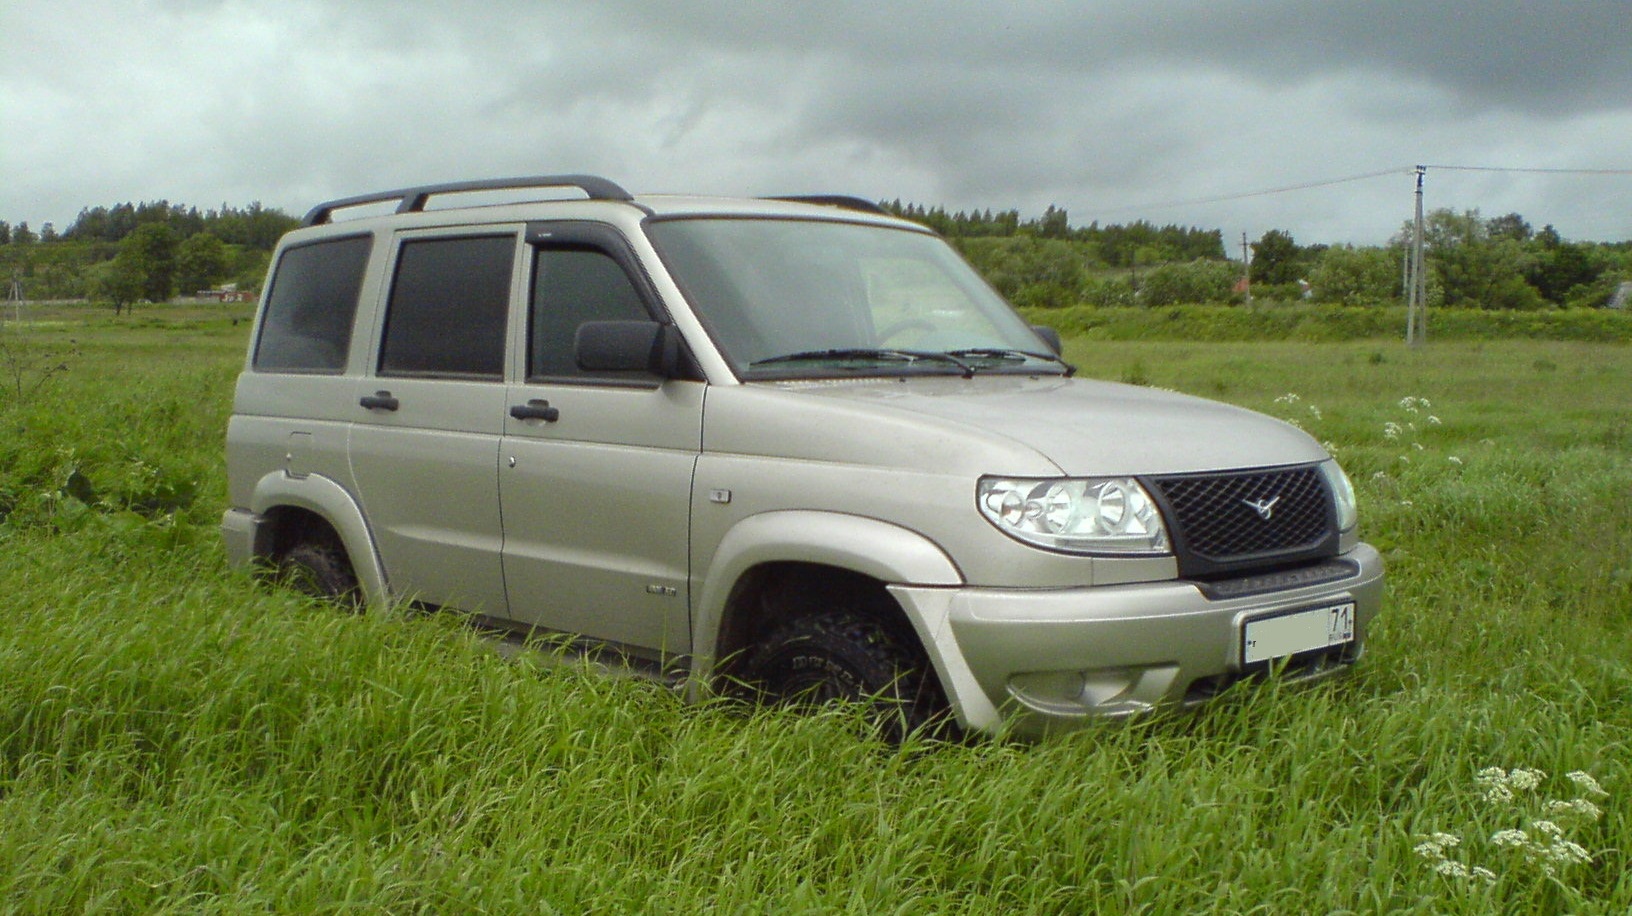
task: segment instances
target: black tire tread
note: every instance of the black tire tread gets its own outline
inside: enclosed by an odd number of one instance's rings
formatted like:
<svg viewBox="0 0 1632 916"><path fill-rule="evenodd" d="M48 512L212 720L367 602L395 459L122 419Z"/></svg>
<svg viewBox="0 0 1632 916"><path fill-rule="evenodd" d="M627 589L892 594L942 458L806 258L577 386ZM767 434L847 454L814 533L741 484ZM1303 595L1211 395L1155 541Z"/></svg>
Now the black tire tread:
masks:
<svg viewBox="0 0 1632 916"><path fill-rule="evenodd" d="M335 538L309 535L293 543L277 558L277 579L287 587L311 597L354 606L360 602L359 582L343 547Z"/></svg>
<svg viewBox="0 0 1632 916"><path fill-rule="evenodd" d="M835 700L868 704L871 717L885 738L897 742L924 728L936 729L947 721L947 703L917 641L896 631L876 615L850 610L833 610L796 617L777 628L760 644L748 668L749 677L771 701L817 703Z"/></svg>

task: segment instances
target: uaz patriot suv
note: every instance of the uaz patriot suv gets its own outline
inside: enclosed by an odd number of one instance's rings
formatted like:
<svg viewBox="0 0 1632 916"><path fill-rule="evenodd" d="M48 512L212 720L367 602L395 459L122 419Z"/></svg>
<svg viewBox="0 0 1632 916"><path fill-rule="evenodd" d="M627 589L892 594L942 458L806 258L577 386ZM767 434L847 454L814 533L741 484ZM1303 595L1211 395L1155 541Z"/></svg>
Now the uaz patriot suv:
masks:
<svg viewBox="0 0 1632 916"><path fill-rule="evenodd" d="M1075 378L1052 332L1030 327L935 234L859 200L634 196L602 177L571 175L408 188L319 204L277 247L226 436L231 501L221 526L232 562L275 567L317 593L454 608L527 633L567 634L700 691L745 682L773 695L884 701L908 727L947 715L968 730L1033 734L1166 703L1198 703L1245 676L1316 678L1353 664L1384 592L1380 555L1357 538L1355 497L1340 467L1305 433L1263 415L1179 394Z"/></svg>

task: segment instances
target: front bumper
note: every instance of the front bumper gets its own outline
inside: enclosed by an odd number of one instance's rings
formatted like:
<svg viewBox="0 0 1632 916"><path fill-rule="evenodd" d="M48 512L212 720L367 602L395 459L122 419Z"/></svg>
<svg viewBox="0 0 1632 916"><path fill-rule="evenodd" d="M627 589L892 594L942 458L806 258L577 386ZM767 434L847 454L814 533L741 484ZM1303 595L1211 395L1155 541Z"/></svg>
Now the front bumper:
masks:
<svg viewBox="0 0 1632 916"><path fill-rule="evenodd" d="M1279 667L1281 677L1309 679L1343 670L1361 655L1368 626L1384 600L1383 563L1375 549L1362 543L1338 560L1353 573L1303 585L1298 576L1268 577L1257 588L1216 588L1182 580L1072 589L895 588L890 589L927 632L922 634L956 713L967 729L1034 735L1074 727L1096 717L1126 715L1165 705L1201 702L1257 667L1242 664L1242 628L1247 620L1267 615L1354 602L1354 634L1352 642L1294 656Z"/></svg>

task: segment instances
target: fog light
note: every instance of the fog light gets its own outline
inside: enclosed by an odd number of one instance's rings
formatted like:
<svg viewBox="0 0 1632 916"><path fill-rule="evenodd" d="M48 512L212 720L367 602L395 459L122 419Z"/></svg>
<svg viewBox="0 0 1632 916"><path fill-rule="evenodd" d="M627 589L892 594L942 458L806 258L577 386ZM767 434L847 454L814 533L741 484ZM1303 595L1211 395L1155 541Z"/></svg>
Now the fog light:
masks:
<svg viewBox="0 0 1632 916"><path fill-rule="evenodd" d="M1058 715L1081 715L1086 707L1083 701L1085 682L1081 671L1046 671L1019 674L1012 677L1008 685L1009 693L1028 707Z"/></svg>
<svg viewBox="0 0 1632 916"><path fill-rule="evenodd" d="M1012 676L1007 683L1008 693L1024 707L1049 716L1076 717L1132 714L1151 710L1171 687L1178 671L1178 665L1152 665L1087 670L1028 672Z"/></svg>

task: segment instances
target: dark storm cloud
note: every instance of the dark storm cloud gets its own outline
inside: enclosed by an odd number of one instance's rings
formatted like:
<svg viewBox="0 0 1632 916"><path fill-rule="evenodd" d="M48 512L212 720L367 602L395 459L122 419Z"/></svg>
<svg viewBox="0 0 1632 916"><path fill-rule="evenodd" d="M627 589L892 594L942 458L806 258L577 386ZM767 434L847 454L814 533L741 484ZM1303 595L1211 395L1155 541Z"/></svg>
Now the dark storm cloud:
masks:
<svg viewBox="0 0 1632 916"><path fill-rule="evenodd" d="M425 181L553 171L601 171L639 190L765 193L835 190L965 208L1067 206L1077 221L1145 218L1252 231L1291 227L1303 240L1376 240L1394 230L1406 208L1410 176L1307 193L1167 208L1152 206L1431 162L1624 169L1632 130L1631 2L1338 3L1291 0L1237 4L1210 2L810 3L626 0L593 2L256 2L237 0L103 4L69 0L13 0L0 6L0 219L67 222L81 205L163 197L203 205L256 199L297 213L319 198ZM1628 184L1474 174L1435 176L1436 205L1515 210L1583 235L1632 236Z"/></svg>
<svg viewBox="0 0 1632 916"><path fill-rule="evenodd" d="M1234 12L1225 36L1209 36L1202 32L1175 31L1167 50L1202 56L1269 81L1342 69L1392 74L1445 89L1463 103L1543 115L1624 107L1632 76L1632 55L1627 55L1627 37L1632 34L1632 2L1602 2L1539 3L1503 1L1473 3L1254 3ZM1230 36L1240 40L1227 43L1208 39Z"/></svg>
<svg viewBox="0 0 1632 916"><path fill-rule="evenodd" d="M1632 4L1619 0L1570 0L1564 4L1489 0L1467 3L1370 2L1340 3L1323 0L1260 0L1252 3L1166 2L951 4L937 2L833 3L799 5L696 2L673 6L618 0L603 5L594 21L696 48L779 49L843 56L861 67L897 63L987 68L1070 77L1153 63L1202 63L1271 84L1283 84L1342 70L1388 74L1440 87L1474 103L1539 113L1624 107L1632 78L1632 58L1625 43L1632 32Z"/></svg>

